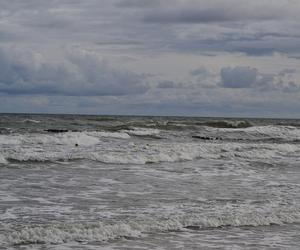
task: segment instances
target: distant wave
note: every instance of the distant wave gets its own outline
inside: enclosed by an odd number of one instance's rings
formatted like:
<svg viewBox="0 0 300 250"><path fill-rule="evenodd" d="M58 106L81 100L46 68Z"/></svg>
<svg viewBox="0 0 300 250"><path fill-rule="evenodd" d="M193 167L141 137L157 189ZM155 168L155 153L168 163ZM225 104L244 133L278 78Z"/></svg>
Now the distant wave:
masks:
<svg viewBox="0 0 300 250"><path fill-rule="evenodd" d="M31 119L26 119L21 121L23 123L39 123L42 121Z"/></svg>
<svg viewBox="0 0 300 250"><path fill-rule="evenodd" d="M202 125L210 127L219 128L246 128L254 126L249 122L247 121L226 121L222 120L224 121L208 121L201 123L197 123L197 125Z"/></svg>
<svg viewBox="0 0 300 250"><path fill-rule="evenodd" d="M120 132L122 132L126 133L131 136L139 137L143 139L154 139L154 140L158 139L162 139L164 138L161 134L162 131L158 129L150 128L132 127L128 128L130 129L124 130L120 130Z"/></svg>
<svg viewBox="0 0 300 250"><path fill-rule="evenodd" d="M75 223L53 224L34 226L28 226L19 230L12 230L6 233L0 240L2 244L7 246L11 245L44 244L57 244L69 242L86 242L114 240L123 237L141 237L148 233L162 232L187 229L198 230L228 226L233 227L249 226L256 227L261 226L280 225L290 223L300 223L300 210L289 210L281 210L265 212L258 211L227 214L214 214L206 215L198 214L174 215L167 217L143 217L139 219L108 224L99 222L91 223Z"/></svg>
<svg viewBox="0 0 300 250"><path fill-rule="evenodd" d="M269 125L267 126L255 126L244 128L209 128L205 130L198 131L197 133L193 132L191 136L196 139L209 140L224 140L233 141L256 142L267 142L278 143L291 142L295 143L300 142L300 129L296 127L290 126Z"/></svg>
<svg viewBox="0 0 300 250"><path fill-rule="evenodd" d="M61 161L65 162L79 160L89 160L112 164L144 164L164 162L174 162L195 160L199 158L208 159L231 159L235 158L246 159L269 159L269 160L290 158L291 160L299 156L300 150L300 129L292 126L278 126L271 125L267 126L256 126L245 128L207 128L196 133L195 132L182 134L189 137L181 137L174 133L165 133L161 130L149 128L131 127L130 129L112 132L106 131L92 131L72 132L52 133L0 134L0 164L4 164L8 161L27 162L52 162ZM156 140L163 136L169 136L167 140Z"/></svg>
<svg viewBox="0 0 300 250"><path fill-rule="evenodd" d="M33 147L37 144L42 145L52 145L54 146L58 144L60 145L64 144L69 145L73 145L77 143L84 146L97 144L100 138L105 138L127 139L131 137L125 132L112 132L98 131L100 132L94 131L84 131L82 132L69 132L50 134L35 133L29 134L20 134L16 133L8 135L0 135L0 144L6 145L13 144L32 144Z"/></svg>
<svg viewBox="0 0 300 250"><path fill-rule="evenodd" d="M130 135L143 136L147 136L158 135L160 132L161 131L157 129L141 128L133 127L132 129L128 130L124 130L122 131Z"/></svg>
<svg viewBox="0 0 300 250"><path fill-rule="evenodd" d="M222 120L218 121L213 120L209 121L202 121L204 122L198 121L159 121L147 123L132 123L127 125L128 128L132 127L141 128L146 128L162 130L167 130L165 131L172 130L176 131L179 130L183 131L186 130L191 130L198 129L196 128L207 126L205 127L222 128L247 128L253 126L250 122L246 121L242 121L234 120L231 121L227 120ZM120 129L127 129L125 128L121 126ZM117 126L116 129L118 129Z"/></svg>

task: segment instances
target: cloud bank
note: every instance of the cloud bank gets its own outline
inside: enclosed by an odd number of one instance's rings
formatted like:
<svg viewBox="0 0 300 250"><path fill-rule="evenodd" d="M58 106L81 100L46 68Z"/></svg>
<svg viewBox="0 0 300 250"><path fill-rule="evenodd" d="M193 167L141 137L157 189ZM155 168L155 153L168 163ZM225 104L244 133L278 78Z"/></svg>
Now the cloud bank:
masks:
<svg viewBox="0 0 300 250"><path fill-rule="evenodd" d="M16 50L8 50L0 49L0 92L11 95L26 95L35 94L58 95L83 96L101 96L110 95L117 96L121 95L140 94L146 92L148 87L145 81L145 76L136 74L132 72L124 70L112 68L109 64L93 55L84 53L72 53L69 51L64 57L63 61L57 62L49 62L42 55Z"/></svg>
<svg viewBox="0 0 300 250"><path fill-rule="evenodd" d="M1 0L0 8L0 112L71 112L117 114L228 115L259 115L265 110L264 115L280 116L291 112L295 118L300 116L299 92L300 78L299 62L300 56L300 1L296 0L216 0L212 1L200 0L93 0L86 1L74 0L51 0L47 1L33 0Z"/></svg>

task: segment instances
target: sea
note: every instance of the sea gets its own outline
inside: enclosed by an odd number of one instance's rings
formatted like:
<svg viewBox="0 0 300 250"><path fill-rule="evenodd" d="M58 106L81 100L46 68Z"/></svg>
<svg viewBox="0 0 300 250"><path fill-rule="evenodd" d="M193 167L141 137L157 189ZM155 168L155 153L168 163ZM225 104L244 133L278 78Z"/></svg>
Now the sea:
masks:
<svg viewBox="0 0 300 250"><path fill-rule="evenodd" d="M300 249L300 120L285 119L163 117L66 115L65 115L1 114L0 119L0 249L73 249L113 249L117 250L132 249L239 249L243 250L264 249L270 250L285 249Z"/></svg>

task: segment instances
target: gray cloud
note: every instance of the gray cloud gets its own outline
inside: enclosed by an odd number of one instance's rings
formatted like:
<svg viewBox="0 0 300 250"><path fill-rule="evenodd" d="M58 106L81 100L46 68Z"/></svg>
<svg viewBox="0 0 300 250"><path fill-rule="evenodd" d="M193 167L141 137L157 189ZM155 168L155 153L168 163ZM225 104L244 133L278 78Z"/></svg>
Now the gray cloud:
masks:
<svg viewBox="0 0 300 250"><path fill-rule="evenodd" d="M160 83L156 86L159 88L165 89L170 88L177 88L178 86L179 85L172 81L161 81L163 82L158 82Z"/></svg>
<svg viewBox="0 0 300 250"><path fill-rule="evenodd" d="M223 1L215 1L211 2L205 1L195 1L191 0L183 1L176 0L170 1L162 1L158 8L150 9L145 15L143 20L147 22L162 23L202 23L246 21L253 20L257 21L289 19L297 18L297 13L294 8L299 8L299 5L295 1L292 9L292 3L288 1L278 1L271 4L267 1L252 1L254 2L233 0Z"/></svg>
<svg viewBox="0 0 300 250"><path fill-rule="evenodd" d="M284 76L296 73L297 72L296 69L285 69L281 70L278 74L278 75L283 76Z"/></svg>
<svg viewBox="0 0 300 250"><path fill-rule="evenodd" d="M154 7L160 4L160 1L158 0L150 0L152 1L146 0L120 0L120 1L116 3L117 8L118 7L131 8L139 8Z"/></svg>
<svg viewBox="0 0 300 250"><path fill-rule="evenodd" d="M200 67L202 68L198 68L190 71L190 74L194 76L202 76L207 77L205 76L209 75L209 73L205 67Z"/></svg>
<svg viewBox="0 0 300 250"><path fill-rule="evenodd" d="M221 84L223 87L230 88L248 88L253 86L257 81L258 73L257 69L252 68L248 67L237 67L233 68L229 67L225 67L227 68L222 68L220 73L221 77Z"/></svg>
<svg viewBox="0 0 300 250"><path fill-rule="evenodd" d="M74 53L68 52L62 62L52 63L46 61L38 55L28 52L9 50L0 49L0 92L12 95L43 94L48 95L65 95L82 96L127 95L144 93L149 88L145 82L145 76L136 74L132 72L124 70L112 68L109 64L93 55L84 53Z"/></svg>
<svg viewBox="0 0 300 250"><path fill-rule="evenodd" d="M254 16L248 15L244 16L244 13L236 12L232 12L232 9L225 10L221 8L211 9L196 9L190 8L192 9L174 9L162 10L158 11L156 10L146 15L143 20L147 22L162 23L201 23L222 22L239 21L252 19L256 19L261 20L276 19L276 16L268 15L267 14L259 16L253 15Z"/></svg>
<svg viewBox="0 0 300 250"><path fill-rule="evenodd" d="M228 67L222 68L220 73L221 79L220 86L226 88L251 88L258 89L264 91L284 91L282 92L299 91L300 89L300 85L296 84L293 80L290 79L292 75L296 72L294 69L285 69L275 74L267 74L259 72L256 68L247 67L241 66L236 67Z"/></svg>
<svg viewBox="0 0 300 250"><path fill-rule="evenodd" d="M211 34L207 33L207 28L198 28L198 33L194 32L186 36L181 37L177 39L174 39L170 42L169 47L175 50L189 53L193 53L197 52L201 54L205 54L209 51L220 53L222 52L235 53L240 52L252 56L271 56L276 52L289 54L291 55L300 52L300 36L296 35L299 31L295 30L288 32L283 31L281 35L274 33L264 32L265 28L263 24L260 26L250 29L245 24L241 27L220 28L218 25L211 28L215 31ZM273 28L280 24L276 22L271 22ZM242 30L246 28L246 31Z"/></svg>
<svg viewBox="0 0 300 250"><path fill-rule="evenodd" d="M190 114L199 110L207 115L214 110L219 114L239 110L243 115L245 110L257 103L276 113L279 106L285 102L289 110L299 110L299 83L300 71L292 69L298 67L299 61L291 58L300 58L300 24L299 20L300 2L296 0L213 0L88 0L51 0L47 1L33 0L1 0L0 5L0 48L20 48L18 49L0 49L0 109L14 111L13 105L18 106L15 110L26 111L36 110L39 103L38 111L57 112L76 111L97 113L101 105L102 113L127 113L160 112L164 107L173 114L181 110L182 114ZM108 58L110 63L98 58L96 54ZM251 65L251 67L232 67L232 65ZM68 52L59 53L66 47ZM133 60L125 60L120 58L133 58ZM151 86L146 83L151 78Z"/></svg>
<svg viewBox="0 0 300 250"><path fill-rule="evenodd" d="M266 0L257 1L233 0L222 1L188 0L184 1L178 0L107 0L71 1L65 0L39 1L35 0L17 1L2 0L0 4L0 19L5 20L0 26L0 43L32 43L45 47L55 44L75 44L83 43L92 44L96 47L114 52L118 50L142 53L178 52L201 53L215 52L219 53L226 52L241 52L251 56L271 55L275 52L294 54L300 52L299 16L300 6L299 1L289 0L279 0L271 4Z"/></svg>

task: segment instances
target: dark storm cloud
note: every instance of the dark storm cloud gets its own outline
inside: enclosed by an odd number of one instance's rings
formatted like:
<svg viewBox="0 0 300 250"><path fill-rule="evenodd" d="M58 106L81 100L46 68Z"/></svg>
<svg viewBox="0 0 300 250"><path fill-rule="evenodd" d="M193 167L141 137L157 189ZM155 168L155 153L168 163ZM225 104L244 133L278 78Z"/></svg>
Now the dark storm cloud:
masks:
<svg viewBox="0 0 300 250"><path fill-rule="evenodd" d="M51 63L40 59L30 52L24 53L24 52L0 49L0 92L11 95L43 94L48 95L94 96L114 95L117 96L144 93L148 88L145 82L145 76L136 74L132 72L113 68L103 61L92 55L76 53L68 53L64 58L64 62L55 63Z"/></svg>

